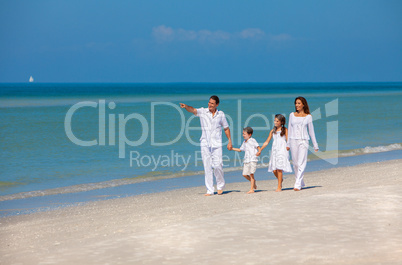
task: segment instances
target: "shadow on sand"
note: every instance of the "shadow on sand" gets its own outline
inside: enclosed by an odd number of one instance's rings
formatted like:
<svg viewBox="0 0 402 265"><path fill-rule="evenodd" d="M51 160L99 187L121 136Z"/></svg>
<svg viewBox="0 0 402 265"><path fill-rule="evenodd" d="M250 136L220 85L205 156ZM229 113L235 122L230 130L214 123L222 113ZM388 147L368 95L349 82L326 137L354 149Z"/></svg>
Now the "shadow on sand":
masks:
<svg viewBox="0 0 402 265"><path fill-rule="evenodd" d="M260 189L253 191L256 193L269 191L267 190L261 190Z"/></svg>
<svg viewBox="0 0 402 265"><path fill-rule="evenodd" d="M303 188L301 189L303 190L312 189L315 188L319 188L323 186L308 186ZM293 188L283 188L282 191L293 190Z"/></svg>
<svg viewBox="0 0 402 265"><path fill-rule="evenodd" d="M234 192L242 192L239 190L228 190L226 191L222 191L224 192L220 195L224 195ZM216 191L214 194L217 195Z"/></svg>
<svg viewBox="0 0 402 265"><path fill-rule="evenodd" d="M224 192L220 195L224 195L234 192L242 192L239 190L228 190L226 191L222 191ZM218 193L216 192L214 192L214 195L218 195ZM201 194L206 194L204 193L198 193Z"/></svg>

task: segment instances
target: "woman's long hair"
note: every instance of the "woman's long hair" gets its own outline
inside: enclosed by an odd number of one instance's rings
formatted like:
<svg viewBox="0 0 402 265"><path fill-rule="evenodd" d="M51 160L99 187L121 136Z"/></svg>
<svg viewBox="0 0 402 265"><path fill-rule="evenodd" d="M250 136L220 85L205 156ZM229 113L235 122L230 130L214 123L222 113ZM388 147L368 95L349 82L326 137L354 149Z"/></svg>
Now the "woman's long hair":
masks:
<svg viewBox="0 0 402 265"><path fill-rule="evenodd" d="M276 114L275 117L277 119L281 122L281 131L280 135L281 137L285 135L287 128L285 127L286 119L283 115L279 114ZM274 128L274 133L276 134L278 128L275 125Z"/></svg>
<svg viewBox="0 0 402 265"><path fill-rule="evenodd" d="M298 97L294 100L294 104L296 104L296 101L299 100L301 101L304 106L303 109L304 109L304 113L309 114L310 114L309 106L308 105L307 100L303 97L300 96ZM297 112L296 106L295 108L295 112Z"/></svg>

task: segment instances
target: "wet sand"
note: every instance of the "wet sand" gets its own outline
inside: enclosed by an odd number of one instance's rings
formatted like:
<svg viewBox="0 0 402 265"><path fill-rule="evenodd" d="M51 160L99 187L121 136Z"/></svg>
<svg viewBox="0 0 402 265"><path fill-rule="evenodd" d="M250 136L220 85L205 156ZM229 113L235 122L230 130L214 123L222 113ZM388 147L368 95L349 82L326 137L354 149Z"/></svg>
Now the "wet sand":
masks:
<svg viewBox="0 0 402 265"><path fill-rule="evenodd" d="M288 176L284 181L284 189L281 193L274 192L277 184L275 180L257 181L258 193L246 194L249 189L249 182L227 184L224 195L204 197L205 187L189 188L166 192L89 203L85 205L26 215L0 218L0 264L205 264L210 263L233 264L399 264L402 259L402 160L388 161L307 173L305 177L307 188L299 192L293 191L294 177Z"/></svg>

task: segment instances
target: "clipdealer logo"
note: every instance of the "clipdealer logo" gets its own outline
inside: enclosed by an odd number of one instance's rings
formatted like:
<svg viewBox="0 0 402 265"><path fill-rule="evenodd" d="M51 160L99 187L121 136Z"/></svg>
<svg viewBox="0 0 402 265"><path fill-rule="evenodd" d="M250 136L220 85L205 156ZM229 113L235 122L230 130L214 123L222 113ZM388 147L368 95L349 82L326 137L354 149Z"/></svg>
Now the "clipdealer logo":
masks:
<svg viewBox="0 0 402 265"><path fill-rule="evenodd" d="M106 113L116 109L116 103L112 102L106 103L106 100L102 99L97 102L93 101L85 101L77 103L70 107L66 114L64 122L65 132L69 140L76 145L86 147L107 145L112 146L118 145L118 157L122 159L126 158L126 150L127 146L136 147L143 145L150 136L150 145L154 147L172 146L176 143L184 136L191 145L200 147L200 143L193 140L190 135L190 131L196 130L201 131L201 126L190 127L190 122L198 117L193 115L186 120L183 110L178 105L171 102L151 102L150 107L150 112L151 116L149 121L142 115L138 113L124 114ZM190 163L194 163L197 167L202 161L201 155L199 151L194 152L194 158L190 155L186 157L169 149L169 153L157 156L149 155L143 155L138 151L130 151L130 167L134 166L141 167L150 167L153 172L158 166L167 167L178 167L184 171ZM158 106L172 107L176 112L180 119L180 130L174 139L166 142L156 142L155 119ZM83 140L78 138L74 133L71 125L75 114L83 108L94 108L98 115L98 135L97 139L89 140ZM313 152L315 151L310 145L308 149L318 157L334 165L338 163L338 120L326 121L326 151ZM251 124L253 119L262 119L266 126L260 127L252 126L254 131L262 131L266 132L272 129L268 117L261 113L255 113L250 116L242 123L242 102L239 98L237 102L237 124L235 129L235 124L231 116L225 113L231 131L235 130L240 131ZM131 140L127 138L126 129L127 123L131 120L135 120L140 123L140 127L136 129L141 130L141 136L135 140ZM338 98L325 104L325 118L331 117L332 119L338 115ZM318 108L312 112L313 120L316 121L324 119L321 108ZM241 166L241 158L239 154L235 152L233 163L233 167ZM269 155L259 157L263 165L268 165ZM230 166L226 163L231 161L229 157L224 155L223 160L224 166ZM238 134L238 139L235 139L240 145L243 140L241 134ZM221 144L226 146L228 139ZM106 144L106 136L108 136L108 141Z"/></svg>

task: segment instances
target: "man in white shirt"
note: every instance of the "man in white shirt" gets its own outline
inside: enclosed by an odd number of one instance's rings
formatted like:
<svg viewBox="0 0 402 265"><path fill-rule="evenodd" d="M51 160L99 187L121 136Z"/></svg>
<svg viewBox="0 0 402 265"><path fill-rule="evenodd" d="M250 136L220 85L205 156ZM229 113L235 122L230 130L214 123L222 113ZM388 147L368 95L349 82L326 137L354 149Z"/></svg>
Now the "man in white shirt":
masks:
<svg viewBox="0 0 402 265"><path fill-rule="evenodd" d="M228 150L232 150L232 144L229 127L224 112L217 109L219 102L219 98L215 95L210 97L208 104L208 108L200 108L196 109L180 102L180 108L185 108L188 112L192 113L198 117L200 117L200 121L202 130L202 135L200 139L201 147L201 152L204 166L205 176L205 184L207 188L207 192L204 196L210 196L214 194L213 175L215 175L217 185L218 195L222 195L225 184L223 169L222 152L222 127L229 141L227 146Z"/></svg>

